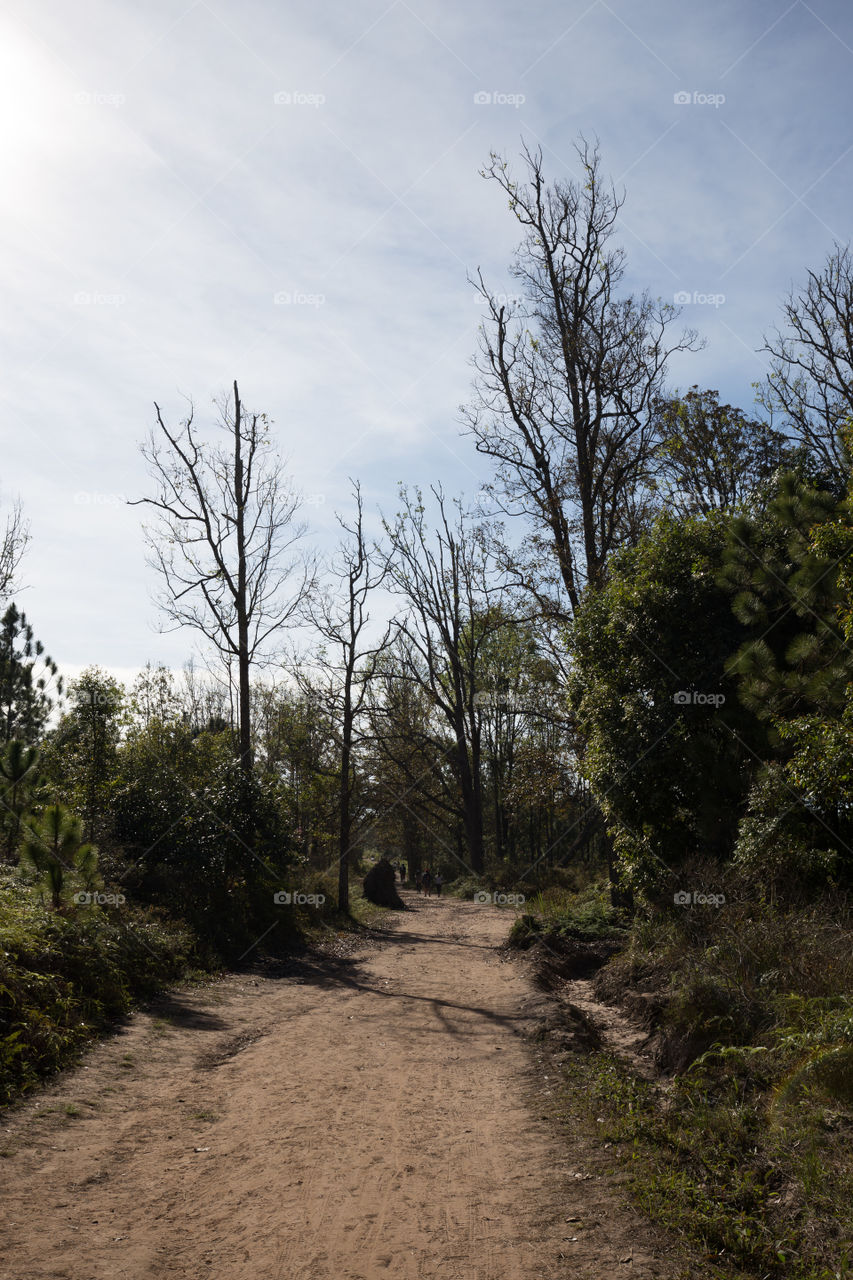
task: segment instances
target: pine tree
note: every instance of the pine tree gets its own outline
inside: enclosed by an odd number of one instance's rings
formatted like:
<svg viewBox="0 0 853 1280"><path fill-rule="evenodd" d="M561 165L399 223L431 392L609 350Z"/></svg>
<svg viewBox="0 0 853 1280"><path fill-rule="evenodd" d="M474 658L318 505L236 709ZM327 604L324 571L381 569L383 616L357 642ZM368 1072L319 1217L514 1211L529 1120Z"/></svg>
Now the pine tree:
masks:
<svg viewBox="0 0 853 1280"><path fill-rule="evenodd" d="M17 737L28 743L36 742L43 732L53 706L53 700L48 691L53 683L57 696L62 694L62 681L55 663L44 651L44 646L34 638L33 630L26 617L11 602L0 621L0 734L5 744Z"/></svg>
<svg viewBox="0 0 853 1280"><path fill-rule="evenodd" d="M97 882L97 851L93 845L83 842L80 819L63 805L55 804L47 807L39 817L29 817L25 824L25 831L21 846L21 860L35 869L45 880L50 890L53 909L62 907L62 894L68 876L76 873L81 879L86 889L90 890Z"/></svg>
<svg viewBox="0 0 853 1280"><path fill-rule="evenodd" d="M828 880L849 880L853 874L853 600L853 474L844 498L814 487L800 473L785 476L762 524L736 521L730 537L724 576L738 590L732 607L753 633L735 656L730 667L740 676L740 700L767 725L768 737L762 765L757 772L735 850L736 860L755 874L772 894L779 888L825 885Z"/></svg>
<svg viewBox="0 0 853 1280"><path fill-rule="evenodd" d="M5 831L5 851L7 860L11 861L20 836L21 823L24 815L30 807L41 780L38 770L39 751L35 746L28 746L17 738L7 742L0 756L0 823Z"/></svg>
<svg viewBox="0 0 853 1280"><path fill-rule="evenodd" d="M853 678L853 659L837 615L843 599L836 554L822 548L814 532L837 516L838 504L831 494L815 489L793 472L782 477L777 495L769 506L766 518L756 522L742 517L732 524L723 573L724 583L736 592L732 606L737 618L753 632L731 661L731 670L740 676L740 700L765 722L795 716L819 707L838 714L844 705L846 684Z"/></svg>

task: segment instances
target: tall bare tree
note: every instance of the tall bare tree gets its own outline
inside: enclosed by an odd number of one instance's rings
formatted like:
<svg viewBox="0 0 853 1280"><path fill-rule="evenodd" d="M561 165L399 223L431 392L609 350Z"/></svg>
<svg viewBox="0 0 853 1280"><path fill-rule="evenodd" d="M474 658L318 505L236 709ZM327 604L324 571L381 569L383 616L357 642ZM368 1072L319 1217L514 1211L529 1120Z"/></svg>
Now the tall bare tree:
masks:
<svg viewBox="0 0 853 1280"><path fill-rule="evenodd" d="M193 407L178 429L168 426L155 402L157 424L141 447L157 492L131 505L147 504L156 514L152 525L144 527L151 562L163 580L159 603L174 629L190 626L211 641L225 661L237 664L240 761L247 777L252 772L250 673L253 666L270 658L278 632L293 619L313 580L312 562L294 549L307 529L295 519L302 503L270 442L268 416L244 409L235 380L232 394L219 403L218 427L226 439L221 443L201 440L195 426Z"/></svg>
<svg viewBox="0 0 853 1280"><path fill-rule="evenodd" d="M20 563L30 539L29 523L24 517L20 500L16 500L7 515L4 528L0 534L0 602L5 601L15 590Z"/></svg>
<svg viewBox="0 0 853 1280"><path fill-rule="evenodd" d="M371 833L378 833L381 840L399 848L413 881L420 872L428 834L435 845L437 828L441 839L458 829L460 812L458 787L447 759L448 742L436 735L434 702L422 684L399 678L404 666L400 659L401 637L397 636L391 649L377 663L377 678L372 684L369 709L368 766L370 777Z"/></svg>
<svg viewBox="0 0 853 1280"><path fill-rule="evenodd" d="M760 389L759 400L773 416L778 416L834 475L846 475L844 452L838 430L847 418L853 418L853 257L850 246L835 244L820 271L808 271L806 287L789 294L782 308L787 331L775 331L765 339L763 350L771 354L770 373Z"/></svg>
<svg viewBox="0 0 853 1280"><path fill-rule="evenodd" d="M484 866L482 771L482 715L478 698L481 657L491 637L508 623L508 614L497 607L506 596L506 579L496 574L483 538L457 501L455 516L440 489L432 489L436 504L436 529L430 529L421 491L401 489L401 508L393 525L385 522L389 541L388 578L390 589L403 597L409 608L398 620L398 678L424 689L446 729L449 745L448 757L459 788L470 869L479 873Z"/></svg>
<svg viewBox="0 0 853 1280"><path fill-rule="evenodd" d="M694 349L698 340L691 330L672 340L667 331L678 309L646 294L632 295L620 291L625 269L625 252L612 243L623 199L603 177L598 149L581 140L576 149L582 172L581 181L546 183L541 152L523 151L527 180L515 181L505 161L495 154L482 175L503 189L524 236L510 269L521 290L514 299L490 291L479 272L475 283L488 308L476 365L475 397L463 414L477 449L495 462L494 499L502 513L524 517L534 530L526 546L536 557L516 557L519 582L537 597L546 613L574 612L585 584L600 581L607 555L642 526L647 506L647 467L656 438L652 407L662 391L667 361L673 352Z"/></svg>
<svg viewBox="0 0 853 1280"><path fill-rule="evenodd" d="M388 573L388 565L368 543L364 531L363 504L360 486L357 481L352 483L355 511L351 524L338 514L338 522L345 534L330 565L330 587L309 600L306 612L322 638L323 646L320 656L324 699L339 726L340 773L338 805L338 909L346 913L349 909L349 862L352 840L352 807L354 787L354 753L360 737L359 722L365 707L367 692L379 658L388 647L392 630L389 625L371 644L366 639L370 621L367 601Z"/></svg>

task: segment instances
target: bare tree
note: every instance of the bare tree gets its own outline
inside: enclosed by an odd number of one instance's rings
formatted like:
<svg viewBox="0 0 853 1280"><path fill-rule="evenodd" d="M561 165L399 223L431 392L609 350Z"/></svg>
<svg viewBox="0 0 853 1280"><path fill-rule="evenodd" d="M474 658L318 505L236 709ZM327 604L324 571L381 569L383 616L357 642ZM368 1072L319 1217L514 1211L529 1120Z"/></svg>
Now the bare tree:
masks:
<svg viewBox="0 0 853 1280"><path fill-rule="evenodd" d="M788 332L773 331L762 349L771 355L770 373L760 389L759 400L772 416L781 415L784 422L833 474L846 475L846 465L839 430L846 419L853 418L853 257L849 246L836 244L819 272L809 271L806 286L797 294L792 290L782 307Z"/></svg>
<svg viewBox="0 0 853 1280"><path fill-rule="evenodd" d="M157 425L141 448L157 491L131 505L148 504L157 516L152 526L143 526L153 565L162 578L161 607L175 629L187 626L199 631L214 645L224 661L237 665L240 761L247 776L252 772L250 674L252 666L270 658L276 634L293 619L314 578L311 562L293 550L306 531L295 519L301 503L269 441L267 415L245 411L235 380L232 395L220 402L218 425L226 439L224 444L203 442L195 429L193 407L179 429L168 427L156 402Z"/></svg>
<svg viewBox="0 0 853 1280"><path fill-rule="evenodd" d="M17 584L17 576L21 561L30 539L29 522L24 518L20 500L15 500L6 518L5 526L0 537L0 602L5 601L13 592Z"/></svg>
<svg viewBox="0 0 853 1280"><path fill-rule="evenodd" d="M611 243L623 199L602 176L598 150L581 140L576 149L582 170L581 182L546 184L541 153L524 148L526 182L514 181L504 160L493 154L483 174L505 192L525 235L510 270L521 291L515 299L491 292L479 272L475 282L489 310L475 364L478 373L474 402L462 412L478 451L494 459L493 499L504 514L524 517L534 528L527 546L535 558L515 558L519 583L535 595L546 613L574 612L584 585L600 581L606 557L622 542L635 537L646 516L647 468L656 438L652 407L662 391L667 361L674 352L696 349L696 334L686 330L678 340L668 340L667 329L678 310L645 294L634 296L618 292L625 270L625 252ZM542 571L546 552L557 572Z"/></svg>
<svg viewBox="0 0 853 1280"><path fill-rule="evenodd" d="M370 621L367 601L389 572L387 562L378 557L376 548L367 545L363 523L363 505L360 484L352 481L355 506L353 521L349 524L338 514L337 520L347 537L340 544L330 566L332 581L331 588L308 600L307 613L325 644L320 655L324 700L339 726L340 774L338 802L338 910L349 911L349 858L352 842L352 807L354 787L354 753L360 737L359 721L365 708L366 695L379 658L388 646L392 630L389 625L372 645L364 642Z"/></svg>
<svg viewBox="0 0 853 1280"><path fill-rule="evenodd" d="M421 683L399 678L404 666L400 659L401 638L398 634L388 652L379 661L370 696L368 740L371 814L370 832L378 832L382 840L398 843L412 881L420 871L428 832L435 844L436 832L455 833L460 825L459 790L448 762L449 742L436 733L434 702Z"/></svg>
<svg viewBox="0 0 853 1280"><path fill-rule="evenodd" d="M471 870L480 873L484 865L482 773L482 718L478 696L478 682L484 649L493 635L508 624L508 614L498 606L507 593L506 579L496 576L485 543L457 501L455 519L448 513L446 500L440 489L431 490L438 506L435 532L428 527L422 494L417 488L412 496L404 487L401 491L402 507L393 525L385 524L390 543L388 566L389 586L406 600L410 609L398 621L399 677L423 689L449 731L449 758L461 795L463 821Z"/></svg>

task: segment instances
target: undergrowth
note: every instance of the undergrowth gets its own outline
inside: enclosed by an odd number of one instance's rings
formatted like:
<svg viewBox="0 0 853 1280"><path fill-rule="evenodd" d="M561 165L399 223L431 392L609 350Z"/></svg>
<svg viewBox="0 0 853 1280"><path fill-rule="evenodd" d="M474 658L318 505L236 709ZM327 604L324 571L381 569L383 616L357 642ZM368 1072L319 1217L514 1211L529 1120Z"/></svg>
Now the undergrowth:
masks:
<svg viewBox="0 0 853 1280"><path fill-rule="evenodd" d="M44 905L34 891L9 874L0 881L0 1103L6 1103L54 1071L71 1063L88 1043L140 999L152 995L166 983L188 975L199 968L195 942L188 929L148 908L104 908L94 905L59 913Z"/></svg>
<svg viewBox="0 0 853 1280"><path fill-rule="evenodd" d="M596 1136L613 1145L630 1165L633 1198L657 1221L688 1243L717 1280L832 1280L853 1276L853 1169L849 1155L853 1138L853 931L847 906L834 901L787 910L766 904L732 903L721 909L657 912L634 922L624 948L600 971L595 986L605 998L627 1000L638 991L654 995L660 1012L654 1034L658 1062L678 1065L654 1084L635 1076L628 1064L605 1053L572 1056L563 1064L567 1075L566 1105L582 1108Z"/></svg>

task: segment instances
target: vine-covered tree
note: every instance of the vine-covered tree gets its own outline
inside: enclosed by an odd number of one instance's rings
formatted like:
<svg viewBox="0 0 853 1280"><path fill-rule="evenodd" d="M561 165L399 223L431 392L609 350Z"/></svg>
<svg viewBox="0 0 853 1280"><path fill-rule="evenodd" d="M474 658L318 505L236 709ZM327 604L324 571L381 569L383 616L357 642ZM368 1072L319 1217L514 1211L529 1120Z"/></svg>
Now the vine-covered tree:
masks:
<svg viewBox="0 0 853 1280"><path fill-rule="evenodd" d="M600 591L588 593L571 630L574 667L569 689L572 709L581 734L580 762L612 836L620 872L633 887L655 893L666 881L668 871L694 853L710 859L729 857L756 756L756 724L739 703L731 657L746 634L731 610L732 589L718 582L726 544L726 518L715 512L709 517L681 520L663 515L634 548L623 548L609 565L607 582Z"/></svg>
<svg viewBox="0 0 853 1280"><path fill-rule="evenodd" d="M853 541L849 494L839 502L831 492L815 489L798 474L784 476L763 520L737 520L730 533L724 579L735 593L734 607L749 636L729 664L739 677L741 699L766 727L767 736L735 851L736 860L770 891L790 892L796 885L842 878L849 885L853 876L853 845L850 706L853 689L853 651L850 626Z"/></svg>

